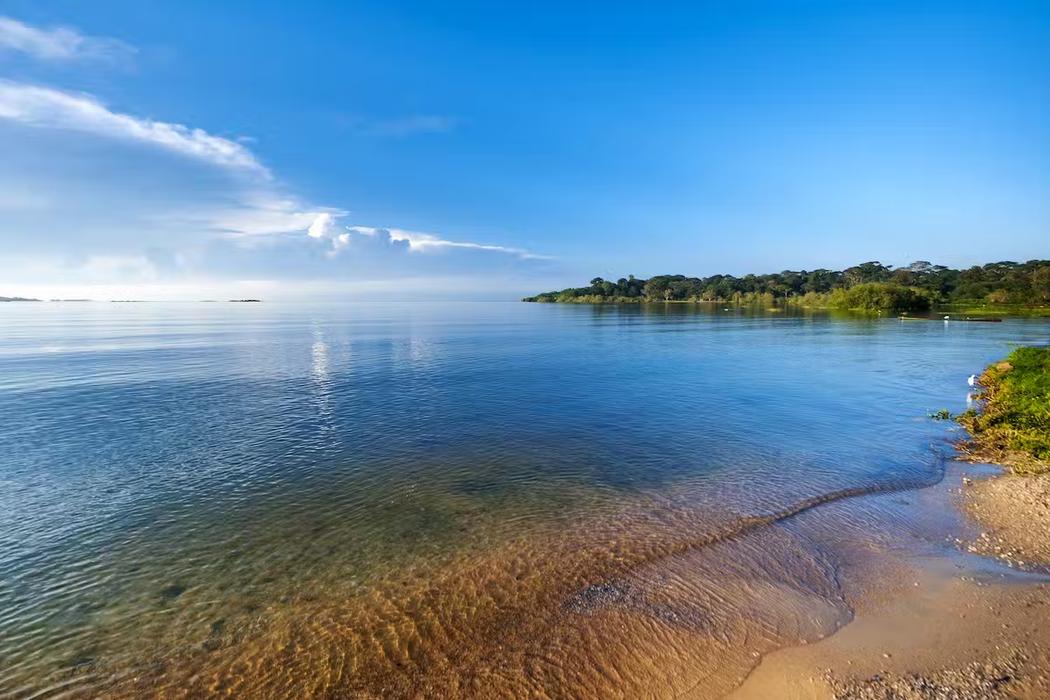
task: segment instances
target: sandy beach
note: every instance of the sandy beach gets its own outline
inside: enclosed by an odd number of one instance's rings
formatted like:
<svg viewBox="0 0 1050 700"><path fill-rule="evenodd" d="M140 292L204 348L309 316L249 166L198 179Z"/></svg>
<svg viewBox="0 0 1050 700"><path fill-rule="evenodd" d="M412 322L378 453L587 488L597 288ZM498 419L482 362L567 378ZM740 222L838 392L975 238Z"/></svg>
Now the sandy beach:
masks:
<svg viewBox="0 0 1050 700"><path fill-rule="evenodd" d="M1050 582L1045 575L1050 559L1047 536L1050 531L1050 476L972 475L972 465L954 465L953 476L928 491L946 508L959 508L966 519L955 543L962 552L983 557L983 561L964 554L961 561L937 558L895 560L892 575L884 576L880 588L857 605L854 620L835 634L817 643L784 649L769 654L730 697L736 700L767 698L810 699L905 700L935 698L1050 698Z"/></svg>
<svg viewBox="0 0 1050 700"><path fill-rule="evenodd" d="M1050 475L1018 476L1006 474L997 477L973 482L964 489L963 504L968 515L983 528L982 535L970 545L975 552L999 558L1014 566L1022 568L1047 565L1050 561Z"/></svg>

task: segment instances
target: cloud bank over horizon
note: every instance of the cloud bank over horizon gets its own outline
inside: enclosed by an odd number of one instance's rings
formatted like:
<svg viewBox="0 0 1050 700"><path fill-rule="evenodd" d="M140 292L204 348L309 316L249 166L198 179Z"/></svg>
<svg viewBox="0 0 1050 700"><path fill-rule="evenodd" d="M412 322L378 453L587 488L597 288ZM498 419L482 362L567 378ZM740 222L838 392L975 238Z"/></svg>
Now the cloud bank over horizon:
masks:
<svg viewBox="0 0 1050 700"><path fill-rule="evenodd" d="M202 128L116 110L91 93L0 78L0 137L14 145L15 157L0 164L0 186L10 184L0 202L0 237L5 283L13 290L52 289L50 296L69 296L68 291L119 289L163 290L161 296L196 295L193 285L237 283L247 277L270 288L330 280L329 291L353 291L345 276L352 273L359 288L380 289L378 282L404 277L416 281L420 293L432 285L423 280L473 271L476 253L508 256L520 265L549 259L518 247L445 238L437 234L348 224L348 209L307 203L266 166L250 146L254 140L215 134ZM0 50L19 51L36 59L71 61L134 51L120 41L85 36L71 28L45 29L0 16ZM375 127L386 135L445 130L452 126L446 119L412 117ZM98 202L122 202L120 207L98 206Z"/></svg>

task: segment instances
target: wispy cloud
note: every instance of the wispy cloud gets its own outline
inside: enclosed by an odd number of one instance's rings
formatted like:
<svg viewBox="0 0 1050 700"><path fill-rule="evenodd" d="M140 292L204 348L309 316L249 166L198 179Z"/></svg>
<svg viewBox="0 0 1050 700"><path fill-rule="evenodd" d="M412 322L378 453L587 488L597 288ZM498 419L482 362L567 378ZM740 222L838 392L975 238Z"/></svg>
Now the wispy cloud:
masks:
<svg viewBox="0 0 1050 700"><path fill-rule="evenodd" d="M266 179L270 179L270 173L244 145L235 141L208 133L202 129L128 115L110 110L102 102L90 95L65 92L47 87L0 80L0 118L35 127L53 128L87 133L110 138L143 143L218 166L243 171Z"/></svg>
<svg viewBox="0 0 1050 700"><path fill-rule="evenodd" d="M135 53L134 48L118 40L107 38L87 36L70 27L40 28L29 25L9 17L0 16L0 52L9 51L23 53L42 60L61 61L111 59L125 58Z"/></svg>
<svg viewBox="0 0 1050 700"><path fill-rule="evenodd" d="M181 218L188 222L247 241L251 239L291 233L305 233L312 238L329 238L338 218L345 216L348 212L336 208L309 206L295 198L276 195L271 192L260 189L254 192L242 193L241 201L217 208L198 208Z"/></svg>
<svg viewBox="0 0 1050 700"><path fill-rule="evenodd" d="M310 206L293 196L283 195L282 188L241 138L231 139L211 134L202 129L139 117L111 110L94 96L0 79L0 119L31 127L75 132L157 148L207 164L237 176L230 183L232 190L222 204L198 202L184 212L164 212L159 216L167 223L176 220L196 229L245 239L275 235L307 232L313 237L326 237L337 219L348 213L338 208Z"/></svg>
<svg viewBox="0 0 1050 700"><path fill-rule="evenodd" d="M521 248L465 241L456 241L445 239L433 234L394 228L389 229L363 226L347 226L346 230L350 232L371 237L380 236L387 236L390 241L407 243L409 252L432 252L441 250L460 249L483 251L511 255L521 259L536 260L553 259L549 256L540 255Z"/></svg>
<svg viewBox="0 0 1050 700"><path fill-rule="evenodd" d="M486 262L486 268L519 267L518 261L550 259L522 248L447 238L437 234L396 228L345 226L349 212L341 208L314 205L298 197L260 162L246 139L218 136L201 129L115 111L95 96L41 85L0 79L0 120L20 129L54 130L60 141L109 140L138 146L143 153L128 153L148 169L161 166L163 186L142 187L141 181L125 191L128 175L122 168L114 175L104 160L98 164L100 200L84 195L95 190L95 183L74 177L70 183L60 178L36 183L35 190L47 194L14 212L0 192L0 204L10 216L7 223L0 221L0 240L16 241L18 254L53 256L56 251L77 256L78 266L47 274L61 276L75 273L83 283L100 284L110 281L152 285L195 275L229 277L244 272L266 274L288 279L337 277L351 270L364 274L399 276L472 269L469 251L502 257ZM89 215L78 220L77 232L62 243L44 236L39 243L20 232L30 216L57 223L69 219L71 200ZM400 134L452 128L440 118L414 118L403 123L386 125L387 133ZM159 150L182 157L186 164L158 163L148 152ZM0 159L0 178L17 183L23 175ZM128 193L124 206L95 208L93 202ZM20 193L16 205L32 201ZM25 139L27 149L37 148L33 139Z"/></svg>
<svg viewBox="0 0 1050 700"><path fill-rule="evenodd" d="M358 122L358 129L367 134L399 138L420 134L446 133L454 129L459 123L457 119L449 116L437 115L418 114L405 117L391 119L372 121L363 120Z"/></svg>

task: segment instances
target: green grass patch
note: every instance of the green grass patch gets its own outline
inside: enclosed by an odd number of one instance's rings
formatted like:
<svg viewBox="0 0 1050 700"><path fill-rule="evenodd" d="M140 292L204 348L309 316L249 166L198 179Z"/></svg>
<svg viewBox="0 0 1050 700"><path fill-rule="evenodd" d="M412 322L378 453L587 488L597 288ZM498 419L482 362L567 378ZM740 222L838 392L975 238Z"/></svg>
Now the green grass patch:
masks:
<svg viewBox="0 0 1050 700"><path fill-rule="evenodd" d="M979 383L982 390L980 410L963 413L958 419L971 433L973 441L965 447L976 456L1003 463L1018 473L1050 472L1050 347L1021 347L1010 354L1006 360L989 366L980 377Z"/></svg>
<svg viewBox="0 0 1050 700"><path fill-rule="evenodd" d="M1041 318L1050 317L1050 306L1033 306L998 304L939 304L934 308L938 311L954 315L998 317L1018 317Z"/></svg>

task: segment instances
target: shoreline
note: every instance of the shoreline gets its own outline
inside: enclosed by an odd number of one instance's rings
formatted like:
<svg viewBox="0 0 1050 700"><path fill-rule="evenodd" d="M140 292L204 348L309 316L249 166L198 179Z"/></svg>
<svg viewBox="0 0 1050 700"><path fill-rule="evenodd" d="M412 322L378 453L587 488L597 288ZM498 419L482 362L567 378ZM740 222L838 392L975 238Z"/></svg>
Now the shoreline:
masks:
<svg viewBox="0 0 1050 700"><path fill-rule="evenodd" d="M1046 348L1020 348L1006 360L994 363L973 383L980 388L979 407L957 418L969 435L955 444L958 453L951 486L928 489L937 496L934 507L958 518L951 539L965 561L953 563L947 555L903 567L915 584L899 586L875 605L858 609L852 622L818 644L781 649L767 656L730 698L748 700L765 697L876 700L920 700L928 698L1050 698L1050 577L1050 473L1046 460L1046 426L1041 407L1046 399Z"/></svg>
<svg viewBox="0 0 1050 700"><path fill-rule="evenodd" d="M952 315L951 321L964 322L976 322L1009 319L1050 319L1050 306L993 306L974 304L935 304L929 310L915 312L897 311L890 309L875 310L859 308L844 308L821 304L804 303L794 298L777 298L770 303L727 300L683 299L660 300L637 297L619 297L604 299L591 299L587 298L560 300L550 300L527 297L519 300L524 303L578 306L668 306L672 305L710 307L727 307L733 309L761 309L768 312L780 312L791 309L796 310L878 315L909 320L942 321L944 315Z"/></svg>
<svg viewBox="0 0 1050 700"><path fill-rule="evenodd" d="M951 555L913 557L902 562L895 576L876 584L881 588L858 605L853 620L830 636L815 643L779 649L765 656L740 686L726 697L732 700L757 700L770 697L800 700L918 700L947 697L964 699L1050 697L1050 574L1050 559L1039 559L1024 541L1015 539L1016 531L995 529L993 517L1014 516L1030 502L1044 513L1041 528L1050 528L1050 508L1034 495L1017 506L1014 479L1042 479L1037 495L1050 483L1050 477L1016 477L1005 472L977 474L959 461L946 481L927 489L933 501L959 520L962 529L954 539L961 560Z"/></svg>

